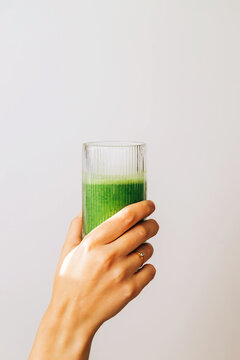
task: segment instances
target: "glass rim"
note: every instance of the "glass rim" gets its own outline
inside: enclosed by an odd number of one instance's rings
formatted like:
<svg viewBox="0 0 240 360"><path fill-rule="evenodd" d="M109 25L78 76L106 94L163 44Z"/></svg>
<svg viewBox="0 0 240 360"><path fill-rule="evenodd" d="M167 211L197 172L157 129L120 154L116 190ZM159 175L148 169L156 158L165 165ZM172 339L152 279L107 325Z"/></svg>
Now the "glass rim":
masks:
<svg viewBox="0 0 240 360"><path fill-rule="evenodd" d="M85 142L84 141L83 146L87 147L91 146L98 147L127 147L142 146L146 146L146 144L145 142L137 141L88 141L90 142Z"/></svg>

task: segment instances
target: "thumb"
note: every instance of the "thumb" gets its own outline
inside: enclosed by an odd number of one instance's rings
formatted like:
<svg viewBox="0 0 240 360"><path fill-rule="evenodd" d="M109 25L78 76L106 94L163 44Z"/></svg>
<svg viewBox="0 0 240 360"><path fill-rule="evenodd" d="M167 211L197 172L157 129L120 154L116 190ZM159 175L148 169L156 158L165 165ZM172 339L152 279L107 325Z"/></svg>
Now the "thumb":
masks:
<svg viewBox="0 0 240 360"><path fill-rule="evenodd" d="M70 224L65 241L63 245L62 250L60 256L58 267L61 265L64 259L69 252L74 248L79 245L82 239L82 210L77 216L73 218Z"/></svg>

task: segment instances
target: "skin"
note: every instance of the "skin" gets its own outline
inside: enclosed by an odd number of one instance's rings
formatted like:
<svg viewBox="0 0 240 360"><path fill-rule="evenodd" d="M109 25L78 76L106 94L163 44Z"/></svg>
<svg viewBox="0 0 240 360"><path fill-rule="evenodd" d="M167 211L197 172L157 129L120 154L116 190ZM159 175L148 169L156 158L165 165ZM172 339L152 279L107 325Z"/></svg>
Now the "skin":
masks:
<svg viewBox="0 0 240 360"><path fill-rule="evenodd" d="M145 286L154 278L157 269L151 264L146 264L139 268L142 264L142 260L134 251L138 250L144 252L144 263L153 255L153 246L145 241L157 234L159 227L158 223L153 219L144 219L155 211L155 204L150 200L145 200L127 206L94 229L81 240L82 222L82 217L81 213L72 220L62 250L54 279L52 295L51 300L38 329L29 360L88 360L92 341L96 332L103 323L115 315L140 293Z"/></svg>

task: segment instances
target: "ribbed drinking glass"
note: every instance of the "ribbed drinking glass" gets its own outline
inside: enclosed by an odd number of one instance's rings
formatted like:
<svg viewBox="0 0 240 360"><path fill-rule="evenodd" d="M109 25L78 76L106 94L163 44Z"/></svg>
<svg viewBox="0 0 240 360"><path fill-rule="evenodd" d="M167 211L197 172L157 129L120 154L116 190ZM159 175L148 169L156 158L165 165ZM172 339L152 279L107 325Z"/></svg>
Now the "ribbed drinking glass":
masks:
<svg viewBox="0 0 240 360"><path fill-rule="evenodd" d="M82 218L83 222L82 227L82 238L92 230L124 207L132 203L138 202L146 199L147 188L146 171L146 143L138 142L100 141L102 142L91 142L83 143L82 154Z"/></svg>

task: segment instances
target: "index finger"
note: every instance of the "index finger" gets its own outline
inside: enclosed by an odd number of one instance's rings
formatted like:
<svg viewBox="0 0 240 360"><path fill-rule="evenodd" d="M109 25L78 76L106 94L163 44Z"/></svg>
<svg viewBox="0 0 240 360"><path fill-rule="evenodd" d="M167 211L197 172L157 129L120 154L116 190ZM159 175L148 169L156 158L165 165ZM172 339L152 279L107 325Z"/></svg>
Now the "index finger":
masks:
<svg viewBox="0 0 240 360"><path fill-rule="evenodd" d="M139 202L128 205L96 227L90 233L85 236L84 241L90 241L97 244L106 244L112 242L124 233L130 228L143 219L151 214L155 209L155 205L153 201L149 200L144 200Z"/></svg>

